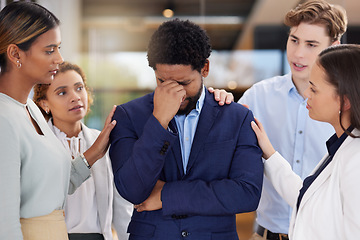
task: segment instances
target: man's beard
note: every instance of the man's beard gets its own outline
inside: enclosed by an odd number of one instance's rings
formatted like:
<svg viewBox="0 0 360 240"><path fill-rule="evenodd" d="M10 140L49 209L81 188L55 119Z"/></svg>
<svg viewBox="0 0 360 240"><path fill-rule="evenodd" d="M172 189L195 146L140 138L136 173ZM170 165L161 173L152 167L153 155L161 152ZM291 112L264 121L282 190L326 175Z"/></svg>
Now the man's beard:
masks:
<svg viewBox="0 0 360 240"><path fill-rule="evenodd" d="M177 115L185 115L189 114L192 110L196 108L196 106L197 102L200 97L202 92L203 84L201 84L201 88L200 86L199 90L196 95L191 97L187 97L184 101L187 101L188 99L188 103L185 108L186 109L179 109L177 113Z"/></svg>

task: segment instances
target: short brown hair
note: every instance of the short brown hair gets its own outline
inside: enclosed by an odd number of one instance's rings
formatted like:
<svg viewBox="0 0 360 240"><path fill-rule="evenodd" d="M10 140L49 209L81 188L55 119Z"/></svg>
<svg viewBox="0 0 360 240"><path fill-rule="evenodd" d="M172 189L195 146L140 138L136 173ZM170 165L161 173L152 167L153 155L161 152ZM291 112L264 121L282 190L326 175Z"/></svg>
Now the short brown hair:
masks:
<svg viewBox="0 0 360 240"><path fill-rule="evenodd" d="M81 77L84 83L84 87L86 90L88 97L88 105L87 114L90 110L90 106L93 104L93 99L90 88L88 87L87 82L86 76L82 69L77 65L76 64L72 64L68 62L63 62L63 63L59 65L59 70L57 74L66 72L72 70L78 73ZM34 93L33 100L39 107L46 118L50 118L52 116L51 113L46 113L42 108L40 104L41 100L45 100L47 97L46 98L46 93L50 85L51 84L36 84L34 87Z"/></svg>
<svg viewBox="0 0 360 240"><path fill-rule="evenodd" d="M291 10L286 14L284 22L286 26L292 27L300 25L300 23L304 22L310 24L318 24L325 25L327 29L327 33L333 43L341 38L341 37L345 32L347 28L347 17L345 9L338 5L334 5L330 4L323 0L311 0L301 4L300 4L295 8Z"/></svg>

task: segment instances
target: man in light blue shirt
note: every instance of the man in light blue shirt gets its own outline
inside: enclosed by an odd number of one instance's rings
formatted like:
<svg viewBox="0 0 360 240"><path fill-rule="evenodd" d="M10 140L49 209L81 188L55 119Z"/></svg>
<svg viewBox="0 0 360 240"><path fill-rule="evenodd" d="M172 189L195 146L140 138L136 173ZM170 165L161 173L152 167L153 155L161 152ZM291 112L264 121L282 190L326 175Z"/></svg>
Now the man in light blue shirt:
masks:
<svg viewBox="0 0 360 240"><path fill-rule="evenodd" d="M288 160L294 171L303 179L307 176L326 152L325 142L332 135L334 131L331 125L310 119L303 94L309 83L310 70L320 52L331 45L339 44L341 36L346 30L347 19L345 11L338 6L331 5L321 0L314 0L299 5L294 9L289 11L285 18L285 24L290 27L290 31L287 44L287 59L291 69L291 73L283 76L279 76L264 80L254 85L244 93L239 103L248 105L253 112L255 117L261 121L275 149ZM264 178L262 194L259 206L257 210L256 228L251 240L266 239L288 239L288 231L291 212L291 207L281 198L268 180Z"/></svg>
<svg viewBox="0 0 360 240"><path fill-rule="evenodd" d="M134 204L134 211L128 229L131 239L164 240L176 240L184 238L191 240L238 240L236 225L236 213L255 211L259 203L263 178L262 152L257 143L257 139L251 127L251 121L255 121L250 110L239 104L231 103L225 106L220 106L204 86L204 80L209 74L211 45L205 31L199 26L189 21L174 19L161 24L151 38L148 49L149 66L153 68L157 84L155 91L142 97L118 106L114 114L117 125L111 133L111 146L109 152L112 163L116 188L123 197Z"/></svg>

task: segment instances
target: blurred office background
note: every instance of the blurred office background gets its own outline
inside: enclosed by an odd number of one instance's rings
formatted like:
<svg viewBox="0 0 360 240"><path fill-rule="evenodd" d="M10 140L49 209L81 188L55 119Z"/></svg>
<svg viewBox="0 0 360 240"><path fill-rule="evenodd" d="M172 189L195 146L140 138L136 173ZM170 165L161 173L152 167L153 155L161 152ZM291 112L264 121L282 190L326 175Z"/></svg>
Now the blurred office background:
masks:
<svg viewBox="0 0 360 240"><path fill-rule="evenodd" d="M105 118L113 105L123 103L152 91L156 86L153 70L148 66L146 56L147 44L152 34L162 22L175 17L190 20L201 25L207 32L210 37L213 49L210 59L210 73L205 81L205 85L225 89L232 92L237 100L247 88L256 82L269 77L289 72L285 50L288 30L283 24L283 18L287 11L304 0L60 0L32 0L44 6L53 12L61 21L62 43L61 51L65 60L78 64L85 70L90 86L93 90L95 99L92 111L85 120L90 127L101 129ZM342 39L342 43L360 43L360 0L328 0L328 2L341 5L346 9L349 21L348 31ZM12 0L0 0L0 9L4 6Z"/></svg>
<svg viewBox="0 0 360 240"><path fill-rule="evenodd" d="M283 24L283 18L287 11L303 1L295 0L60 0L38 0L35 1L49 9L61 20L62 42L61 51L65 60L78 64L85 70L90 86L93 90L95 99L91 114L86 118L87 125L94 128L101 129L106 116L114 104L118 105L153 91L156 85L153 71L147 64L146 52L149 39L152 34L162 22L175 17L190 20L201 25L207 32L210 37L213 49L210 59L210 73L205 81L205 85L228 90L234 94L235 100L239 99L243 92L254 83L263 79L277 75L281 75L289 71L285 50L288 30ZM360 43L360 0L328 0L329 3L342 5L346 10L348 15L349 25L347 32L342 39L342 43ZM246 239L251 233L254 213L238 215L238 227L240 239ZM3 8L10 0L0 0L0 7Z"/></svg>

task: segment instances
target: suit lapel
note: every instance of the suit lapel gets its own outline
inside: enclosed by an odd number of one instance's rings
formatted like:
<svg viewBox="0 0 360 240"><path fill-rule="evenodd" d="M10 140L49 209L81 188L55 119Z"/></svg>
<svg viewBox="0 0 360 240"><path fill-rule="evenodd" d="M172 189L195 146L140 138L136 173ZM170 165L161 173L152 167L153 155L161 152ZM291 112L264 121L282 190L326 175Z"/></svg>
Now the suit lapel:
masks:
<svg viewBox="0 0 360 240"><path fill-rule="evenodd" d="M204 104L200 114L191 150L187 167L187 171L188 173L196 160L200 151L203 146L206 139L219 111L218 104L213 99L209 92L205 89L205 94ZM185 174L184 173L182 159L180 141L178 137L172 146L171 151L176 162L180 173L181 173L181 178L183 178ZM174 117L170 122L169 127L173 132L177 132L177 129Z"/></svg>
<svg viewBox="0 0 360 240"><path fill-rule="evenodd" d="M205 98L203 107L200 114L199 119L196 130L192 145L188 163L187 168L187 173L189 172L194 163L197 159L198 155L206 140L211 128L213 125L216 118L218 114L219 110L217 103L212 99L213 96L209 94L207 90L205 90Z"/></svg>
<svg viewBox="0 0 360 240"><path fill-rule="evenodd" d="M171 151L176 162L180 173L181 173L181 179L184 175L184 173L182 159L181 149L179 137L178 137L173 144L171 148ZM175 119L173 118L170 123L169 126L170 129L174 132L178 132L177 129Z"/></svg>

